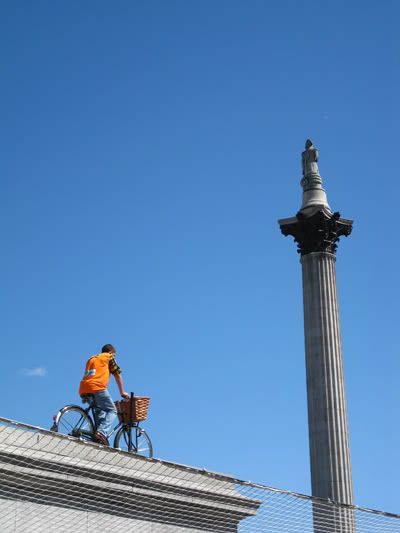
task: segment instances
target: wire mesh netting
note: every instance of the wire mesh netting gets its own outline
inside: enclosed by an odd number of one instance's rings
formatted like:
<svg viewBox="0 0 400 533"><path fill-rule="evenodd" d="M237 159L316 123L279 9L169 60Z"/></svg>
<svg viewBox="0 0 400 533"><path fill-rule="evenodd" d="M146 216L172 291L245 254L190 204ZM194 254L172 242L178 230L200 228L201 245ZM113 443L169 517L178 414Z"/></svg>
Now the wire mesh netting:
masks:
<svg viewBox="0 0 400 533"><path fill-rule="evenodd" d="M400 533L400 516L353 506L339 505L329 501L239 480L219 474L156 459L149 459L103 446L0 418L0 533L37 533L46 532L85 533L100 531L152 533L226 532L253 533Z"/></svg>

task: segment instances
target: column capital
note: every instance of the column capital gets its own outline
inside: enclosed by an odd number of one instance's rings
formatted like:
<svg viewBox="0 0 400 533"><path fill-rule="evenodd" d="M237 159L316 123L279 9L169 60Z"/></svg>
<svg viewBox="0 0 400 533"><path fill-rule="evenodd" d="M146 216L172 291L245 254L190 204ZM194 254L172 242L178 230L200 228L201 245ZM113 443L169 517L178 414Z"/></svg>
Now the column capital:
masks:
<svg viewBox="0 0 400 533"><path fill-rule="evenodd" d="M278 221L282 234L285 236L292 235L298 246L298 252L303 256L310 253L317 252L327 252L335 255L337 248L337 243L341 236L349 236L352 230L353 220L342 218L339 212L332 213L329 209L324 206L317 206L310 212L306 214L300 211L293 218L282 219Z"/></svg>

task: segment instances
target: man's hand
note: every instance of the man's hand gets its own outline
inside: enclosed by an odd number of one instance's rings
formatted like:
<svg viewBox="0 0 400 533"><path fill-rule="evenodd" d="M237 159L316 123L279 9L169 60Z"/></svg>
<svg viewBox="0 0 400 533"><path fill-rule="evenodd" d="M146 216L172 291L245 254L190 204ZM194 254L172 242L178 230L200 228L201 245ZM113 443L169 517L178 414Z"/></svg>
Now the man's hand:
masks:
<svg viewBox="0 0 400 533"><path fill-rule="evenodd" d="M130 399L130 394L127 392L123 391L122 393L121 391L121 397L125 399Z"/></svg>

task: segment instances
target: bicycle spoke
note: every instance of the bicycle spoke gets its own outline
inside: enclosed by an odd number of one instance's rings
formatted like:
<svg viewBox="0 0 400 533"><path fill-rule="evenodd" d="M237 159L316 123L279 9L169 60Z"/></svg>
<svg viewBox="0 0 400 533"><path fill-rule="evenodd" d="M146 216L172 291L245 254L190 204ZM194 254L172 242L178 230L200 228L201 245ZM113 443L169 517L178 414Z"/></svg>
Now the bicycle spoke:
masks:
<svg viewBox="0 0 400 533"><path fill-rule="evenodd" d="M75 428L82 429L83 424L84 426L85 420L82 416L76 425Z"/></svg>
<svg viewBox="0 0 400 533"><path fill-rule="evenodd" d="M68 431L72 430L74 426L68 421L62 419L61 421L61 425L64 429Z"/></svg>

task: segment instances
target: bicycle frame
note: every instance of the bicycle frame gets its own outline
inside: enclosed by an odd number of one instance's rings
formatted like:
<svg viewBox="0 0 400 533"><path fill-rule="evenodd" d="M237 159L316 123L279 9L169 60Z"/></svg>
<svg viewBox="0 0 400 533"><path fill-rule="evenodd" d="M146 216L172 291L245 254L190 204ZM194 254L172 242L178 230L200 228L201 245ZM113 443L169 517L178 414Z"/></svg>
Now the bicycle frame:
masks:
<svg viewBox="0 0 400 533"><path fill-rule="evenodd" d="M134 422L129 424L123 423L119 421L116 425L107 436L108 439L122 427L124 426L129 429L128 451L131 452L133 448L137 449L137 442L133 445L132 440L132 428L139 428L139 422ZM89 406L83 410L91 419L96 432L97 426L95 412L93 404ZM73 436L85 436L92 440L94 435L91 432L81 429L80 428L78 434ZM137 438L136 436L136 442Z"/></svg>

